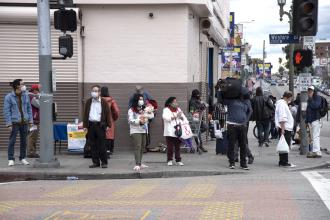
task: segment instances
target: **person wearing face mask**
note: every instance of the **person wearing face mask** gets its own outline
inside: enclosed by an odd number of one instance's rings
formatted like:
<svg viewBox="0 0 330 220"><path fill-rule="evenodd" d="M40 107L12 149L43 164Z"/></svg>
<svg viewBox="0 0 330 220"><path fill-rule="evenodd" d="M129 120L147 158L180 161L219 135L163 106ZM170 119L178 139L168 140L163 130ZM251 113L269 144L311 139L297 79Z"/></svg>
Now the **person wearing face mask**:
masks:
<svg viewBox="0 0 330 220"><path fill-rule="evenodd" d="M163 115L162 115L164 123L164 136L166 140L167 146L167 165L172 167L173 163L173 148L175 152L175 158L177 165L182 166L184 165L182 161L180 154L180 148L181 142L180 137L178 137L175 133L175 128L178 124L189 123L187 119L180 108L179 109L178 104L176 98L177 97L170 97L166 100L165 104L165 108L163 110Z"/></svg>
<svg viewBox="0 0 330 220"><path fill-rule="evenodd" d="M6 126L10 133L8 148L8 166L14 166L14 160L15 162L14 153L14 148L16 140L17 133L20 132L20 154L19 159L20 163L25 165L29 165L29 163L26 159L27 137L29 126L32 126L33 124L32 110L29 97L26 91L26 87L22 79L16 79L9 84L13 89L13 91L5 96L4 103L4 117L6 122Z"/></svg>
<svg viewBox="0 0 330 220"><path fill-rule="evenodd" d="M106 132L111 126L110 111L109 107L107 103L104 99L100 97L100 86L96 85L92 87L91 97L86 101L83 120L83 126L87 134L87 138L91 146L92 162L93 164L88 167L91 168L95 168L100 167L100 162L102 168L108 168L108 160L106 150L106 145L105 141L106 137Z"/></svg>
<svg viewBox="0 0 330 220"><path fill-rule="evenodd" d="M275 116L275 122L276 126L279 130L279 132L277 132L281 135L279 136L284 135L286 141L290 148L291 144L291 134L293 130L294 124L294 120L288 105L292 100L293 96L291 92L287 90L284 94L282 99L277 101L276 103ZM286 167L295 167L295 165L288 162L288 153L280 153L279 156L279 166Z"/></svg>
<svg viewBox="0 0 330 220"><path fill-rule="evenodd" d="M198 140L196 136L195 138L195 142L199 144L198 150L202 150L203 152L207 152L207 151L203 146L201 135L202 132L205 132L206 128L205 121L204 123L203 117L201 118L200 115L204 113L202 112L205 111L207 107L206 103L202 102L201 99L201 95L199 90L196 89L192 91L191 98L189 102L189 113L192 114L193 117L197 116L200 120L200 118L203 120L200 126L200 130Z"/></svg>
<svg viewBox="0 0 330 220"><path fill-rule="evenodd" d="M39 100L40 92L39 90L40 86L39 84L32 84L29 92L29 96L32 109L32 111L34 126L31 127L28 136L28 153L27 157L30 158L39 158L39 156L36 152L37 148L37 144L39 133L40 112L40 104Z"/></svg>
<svg viewBox="0 0 330 220"><path fill-rule="evenodd" d="M128 111L128 121L130 128L130 135L132 139L134 147L135 161L135 165L133 170L139 173L141 169L149 167L142 162L143 151L146 145L147 135L149 131L148 126L149 120L153 118L154 114L145 110L145 102L143 98L143 95L139 94L135 94L133 99L132 106Z"/></svg>

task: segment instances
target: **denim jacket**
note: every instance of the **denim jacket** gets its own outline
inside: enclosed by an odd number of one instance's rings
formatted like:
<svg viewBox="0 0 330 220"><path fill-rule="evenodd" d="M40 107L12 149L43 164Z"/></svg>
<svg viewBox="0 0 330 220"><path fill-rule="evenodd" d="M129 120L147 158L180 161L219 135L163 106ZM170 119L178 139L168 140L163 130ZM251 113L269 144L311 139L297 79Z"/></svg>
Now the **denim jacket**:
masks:
<svg viewBox="0 0 330 220"><path fill-rule="evenodd" d="M16 92L11 92L5 96L4 103L4 108L3 113L4 111L4 117L6 122L6 126L10 126L14 123L18 123L21 122L21 115L18 106L18 98L15 93ZM28 94L26 92L22 92L22 109L24 117L24 122L32 124L33 122L32 114L32 110Z"/></svg>

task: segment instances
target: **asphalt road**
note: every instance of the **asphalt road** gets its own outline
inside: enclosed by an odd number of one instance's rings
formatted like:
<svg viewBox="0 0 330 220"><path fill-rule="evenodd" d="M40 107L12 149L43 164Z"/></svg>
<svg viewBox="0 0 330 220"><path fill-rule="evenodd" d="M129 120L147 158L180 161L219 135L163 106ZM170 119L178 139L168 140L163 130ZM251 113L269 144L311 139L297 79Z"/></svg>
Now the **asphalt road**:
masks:
<svg viewBox="0 0 330 220"><path fill-rule="evenodd" d="M200 220L208 219L221 220L256 219L279 220L330 220L330 212L325 203L330 203L330 170L321 170L317 172L284 172L279 170L271 173L265 171L257 174L241 174L210 177L177 178L169 179L119 180L93 181L48 181L5 183L0 185L0 219L9 219L13 220L24 219L43 219L47 220L64 219L117 219L152 220L156 219L167 220L179 219ZM313 175L322 175L323 188L319 186L313 187L309 179ZM323 192L323 202L317 191Z"/></svg>

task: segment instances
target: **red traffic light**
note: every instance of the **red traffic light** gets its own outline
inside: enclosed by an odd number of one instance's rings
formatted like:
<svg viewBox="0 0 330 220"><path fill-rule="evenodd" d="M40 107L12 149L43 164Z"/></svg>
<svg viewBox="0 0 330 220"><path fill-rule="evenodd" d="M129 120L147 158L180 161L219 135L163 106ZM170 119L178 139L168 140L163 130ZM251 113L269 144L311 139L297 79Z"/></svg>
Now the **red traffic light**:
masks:
<svg viewBox="0 0 330 220"><path fill-rule="evenodd" d="M295 50L293 56L293 62L294 66L301 68L308 67L312 65L313 61L313 54L312 50L306 50L298 49L300 50Z"/></svg>

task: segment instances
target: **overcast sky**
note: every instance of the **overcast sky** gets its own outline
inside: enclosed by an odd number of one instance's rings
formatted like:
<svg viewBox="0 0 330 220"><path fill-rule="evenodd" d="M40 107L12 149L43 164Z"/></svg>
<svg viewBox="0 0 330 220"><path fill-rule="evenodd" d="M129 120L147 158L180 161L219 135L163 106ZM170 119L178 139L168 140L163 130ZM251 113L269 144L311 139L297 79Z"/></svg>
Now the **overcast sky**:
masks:
<svg viewBox="0 0 330 220"><path fill-rule="evenodd" d="M285 14L282 23L279 19L279 7L276 0L230 0L230 11L235 12L235 24L243 22L244 24L244 35L245 41L253 45L250 54L253 58L262 58L262 50L263 40L266 40L266 47L267 57L266 61L270 62L274 65L273 73L278 71L279 64L278 63L278 58L281 57L285 60L285 55L283 54L281 48L285 45L269 45L269 34L286 34L289 30L288 18ZM319 0L319 8L318 33L315 39L330 39L330 0ZM292 1L288 0L284 10L288 11ZM253 23L245 23L250 21L255 20Z"/></svg>

